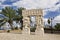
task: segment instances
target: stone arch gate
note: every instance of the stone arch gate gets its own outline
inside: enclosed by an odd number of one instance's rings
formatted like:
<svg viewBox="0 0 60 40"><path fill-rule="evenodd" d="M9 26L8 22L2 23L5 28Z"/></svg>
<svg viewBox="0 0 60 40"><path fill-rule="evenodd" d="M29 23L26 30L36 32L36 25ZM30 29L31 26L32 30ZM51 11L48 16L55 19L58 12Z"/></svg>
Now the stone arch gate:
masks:
<svg viewBox="0 0 60 40"><path fill-rule="evenodd" d="M22 11L23 19L23 32L21 33L26 34L30 34L30 16L35 16L36 24L36 29L35 34L40 35L38 34L43 34L44 32L43 26L44 28L43 19L43 14L42 9L32 9L30 10L24 10Z"/></svg>

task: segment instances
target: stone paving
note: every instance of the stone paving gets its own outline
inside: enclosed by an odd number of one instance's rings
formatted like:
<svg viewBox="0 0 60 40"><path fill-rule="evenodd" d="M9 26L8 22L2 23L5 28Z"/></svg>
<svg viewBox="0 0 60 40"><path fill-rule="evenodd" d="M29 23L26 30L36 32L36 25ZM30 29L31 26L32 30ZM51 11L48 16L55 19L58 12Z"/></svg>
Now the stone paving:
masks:
<svg viewBox="0 0 60 40"><path fill-rule="evenodd" d="M58 34L44 34L44 36L42 37L39 35L29 35L19 34L7 33L0 33L0 40L60 40L60 35Z"/></svg>

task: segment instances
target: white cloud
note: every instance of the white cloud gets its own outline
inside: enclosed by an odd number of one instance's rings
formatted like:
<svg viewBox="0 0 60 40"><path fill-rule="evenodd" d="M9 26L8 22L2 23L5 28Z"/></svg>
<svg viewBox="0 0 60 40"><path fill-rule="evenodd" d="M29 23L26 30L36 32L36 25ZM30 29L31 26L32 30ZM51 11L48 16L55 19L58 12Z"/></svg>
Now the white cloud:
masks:
<svg viewBox="0 0 60 40"><path fill-rule="evenodd" d="M51 11L55 11L59 9L60 5L60 4L56 6L55 4L60 0L22 0L20 1L15 2L17 3L13 3L14 6L21 7L21 6L26 8L29 9L42 8L44 9L43 11L44 15L48 14L46 13L48 10ZM44 19L45 24L48 24L47 21L49 19L45 18ZM49 9L45 9L46 8L50 8Z"/></svg>
<svg viewBox="0 0 60 40"><path fill-rule="evenodd" d="M48 8L53 7L56 2L58 2L58 0L23 0L19 1L15 3L12 4L19 7L22 6L28 9L33 8Z"/></svg>
<svg viewBox="0 0 60 40"><path fill-rule="evenodd" d="M1 8L5 8L7 6L12 6L10 5L1 5L0 4Z"/></svg>
<svg viewBox="0 0 60 40"><path fill-rule="evenodd" d="M54 18L54 23L60 23L60 15L58 15L58 16Z"/></svg>
<svg viewBox="0 0 60 40"><path fill-rule="evenodd" d="M45 25L49 23L47 21L49 20L46 18L44 18L44 23Z"/></svg>
<svg viewBox="0 0 60 40"><path fill-rule="evenodd" d="M3 5L2 3L7 0L0 0L0 6L1 8L5 8L7 6L12 6L10 5Z"/></svg>
<svg viewBox="0 0 60 40"><path fill-rule="evenodd" d="M59 4L57 5L56 5L50 8L49 11L54 11L58 10L59 12L60 4Z"/></svg>
<svg viewBox="0 0 60 40"><path fill-rule="evenodd" d="M18 1L20 0L11 0L9 1L14 2Z"/></svg>
<svg viewBox="0 0 60 40"><path fill-rule="evenodd" d="M46 18L44 18L44 22L45 22L49 19Z"/></svg>
<svg viewBox="0 0 60 40"><path fill-rule="evenodd" d="M46 10L43 10L43 16L46 15L48 10L44 9Z"/></svg>
<svg viewBox="0 0 60 40"><path fill-rule="evenodd" d="M48 10L53 11L57 10L57 6L55 4L60 0L19 0L21 1L17 1L16 3L13 3L13 6L22 7L29 9L35 9L38 8L36 9L43 8L41 9L50 8ZM46 12L47 10L43 10L44 15L48 14Z"/></svg>
<svg viewBox="0 0 60 40"><path fill-rule="evenodd" d="M11 0L11 2L15 1L17 0Z"/></svg>
<svg viewBox="0 0 60 40"><path fill-rule="evenodd" d="M0 4L1 6L1 2Z"/></svg>
<svg viewBox="0 0 60 40"><path fill-rule="evenodd" d="M57 24L55 23L60 23L60 15L56 16L52 22L53 26ZM48 26L48 21L47 23L48 19L49 18L44 18L44 24L46 25L47 24Z"/></svg>
<svg viewBox="0 0 60 40"><path fill-rule="evenodd" d="M59 15L55 17L53 21L53 26L57 24L55 23L60 23L60 15Z"/></svg>
<svg viewBox="0 0 60 40"><path fill-rule="evenodd" d="M5 0L0 0L0 2L3 2L7 0Z"/></svg>

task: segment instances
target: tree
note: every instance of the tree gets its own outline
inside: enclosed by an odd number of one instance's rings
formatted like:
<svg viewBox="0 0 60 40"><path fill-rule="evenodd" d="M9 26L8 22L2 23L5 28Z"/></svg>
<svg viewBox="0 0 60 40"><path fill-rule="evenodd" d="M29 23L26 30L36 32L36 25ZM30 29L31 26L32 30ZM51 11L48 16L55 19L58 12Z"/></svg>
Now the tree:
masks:
<svg viewBox="0 0 60 40"><path fill-rule="evenodd" d="M52 23L54 18L54 17L48 19L48 24L52 24L50 25L51 31L52 34L53 32Z"/></svg>
<svg viewBox="0 0 60 40"><path fill-rule="evenodd" d="M18 7L17 13L18 11L18 15L22 16L22 10L25 10L25 8L21 7L19 9Z"/></svg>
<svg viewBox="0 0 60 40"><path fill-rule="evenodd" d="M60 23L57 23L55 26L56 31L57 30L60 30Z"/></svg>
<svg viewBox="0 0 60 40"><path fill-rule="evenodd" d="M48 24L50 24L50 19L48 19Z"/></svg>
<svg viewBox="0 0 60 40"><path fill-rule="evenodd" d="M25 10L25 8L21 7L22 8L18 8L17 13L18 13L17 20L18 21L20 21L21 25L21 30L23 26L23 19L22 21L23 17L22 14L22 10Z"/></svg>
<svg viewBox="0 0 60 40"><path fill-rule="evenodd" d="M53 33L52 22L52 18L49 18L48 21L49 26L51 30L51 33ZM51 24L51 25L50 26L50 24Z"/></svg>
<svg viewBox="0 0 60 40"><path fill-rule="evenodd" d="M0 28L1 30L1 26L5 24L6 23L5 19L1 19L0 22Z"/></svg>
<svg viewBox="0 0 60 40"><path fill-rule="evenodd" d="M6 19L10 25L12 30L13 28L12 23L14 18L16 15L16 11L14 10L10 7L6 7L3 9L2 10L1 14L3 14L6 18Z"/></svg>
<svg viewBox="0 0 60 40"><path fill-rule="evenodd" d="M50 17L47 22L48 22L50 28L51 28L51 24L50 26L51 22Z"/></svg>

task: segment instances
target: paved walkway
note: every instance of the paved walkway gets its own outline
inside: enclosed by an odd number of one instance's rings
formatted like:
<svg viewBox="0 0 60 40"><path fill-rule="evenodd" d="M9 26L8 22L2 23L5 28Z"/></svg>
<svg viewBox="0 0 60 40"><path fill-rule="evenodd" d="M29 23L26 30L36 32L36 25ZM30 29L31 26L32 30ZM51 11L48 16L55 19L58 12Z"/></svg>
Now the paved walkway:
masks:
<svg viewBox="0 0 60 40"><path fill-rule="evenodd" d="M56 34L44 34L44 36L42 37L38 35L28 35L18 34L6 33L0 33L0 40L60 40L60 35Z"/></svg>
<svg viewBox="0 0 60 40"><path fill-rule="evenodd" d="M45 34L44 36L44 40L60 40L60 34Z"/></svg>

